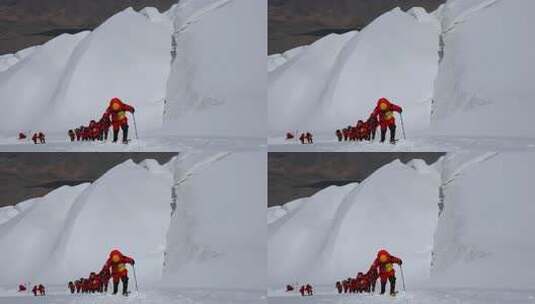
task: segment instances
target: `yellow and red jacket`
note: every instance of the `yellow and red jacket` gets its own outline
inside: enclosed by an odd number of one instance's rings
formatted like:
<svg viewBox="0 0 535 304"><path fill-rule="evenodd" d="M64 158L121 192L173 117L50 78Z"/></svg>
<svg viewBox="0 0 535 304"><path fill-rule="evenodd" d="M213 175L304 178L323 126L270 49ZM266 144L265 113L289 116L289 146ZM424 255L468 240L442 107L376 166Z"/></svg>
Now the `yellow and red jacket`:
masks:
<svg viewBox="0 0 535 304"><path fill-rule="evenodd" d="M128 272L125 264L134 264L134 261L131 257L125 256L118 250L113 250L110 254L108 259L106 263L103 268L106 269L111 269L111 273L112 277L116 280L123 277L127 276Z"/></svg>
<svg viewBox="0 0 535 304"><path fill-rule="evenodd" d="M118 128L123 125L127 124L128 120L125 112L129 112L133 113L135 111L133 107L129 105L124 103L118 98L113 98L110 102L109 106L103 116L103 118L111 118L111 122L114 128Z"/></svg>
<svg viewBox="0 0 535 304"><path fill-rule="evenodd" d="M391 255L385 250L380 250L377 255L377 257L371 267L373 269L378 269L379 277L384 280L395 275L395 271L393 265L394 264L400 264L402 263L401 259Z"/></svg>
<svg viewBox="0 0 535 304"><path fill-rule="evenodd" d="M375 109L371 115L371 117L378 117L379 124L383 129L391 125L395 125L395 121L394 112L402 113L402 108L399 106L390 102L390 101L385 98L378 99L377 105Z"/></svg>

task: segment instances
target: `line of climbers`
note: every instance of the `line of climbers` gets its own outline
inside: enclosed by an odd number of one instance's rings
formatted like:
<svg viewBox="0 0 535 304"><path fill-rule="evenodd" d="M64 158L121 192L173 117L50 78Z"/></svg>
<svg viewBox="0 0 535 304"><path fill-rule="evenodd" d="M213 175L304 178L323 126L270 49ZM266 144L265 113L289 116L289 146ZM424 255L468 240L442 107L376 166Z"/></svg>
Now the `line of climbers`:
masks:
<svg viewBox="0 0 535 304"><path fill-rule="evenodd" d="M119 137L119 133L122 129L122 142L126 144L128 141L128 132L129 128L128 119L126 114L127 112L134 113L135 111L134 107L123 102L118 98L113 98L109 103L109 105L106 110L98 121L92 119L86 126L82 125L77 128L68 130L68 137L71 142L80 141L107 141L110 128L112 128L113 134L112 140L114 143L118 141ZM45 134L41 131L34 133L31 139L36 144L46 144ZM27 136L24 132L20 132L17 138L21 141L27 140Z"/></svg>
<svg viewBox="0 0 535 304"><path fill-rule="evenodd" d="M366 273L358 272L357 276L351 279L351 277L341 281L337 281L335 285L338 294L355 293L374 293L375 291L378 278L380 282L380 293L381 295L385 294L387 283L390 283L390 295L393 296L397 295L396 288L396 280L394 264L402 265L402 260L401 259L392 255L385 249L379 250L375 259L369 269ZM305 284L298 290L302 296L306 295L311 296L313 288L310 284ZM289 292L295 291L293 285L286 285L286 291Z"/></svg>
<svg viewBox="0 0 535 304"><path fill-rule="evenodd" d="M397 127L394 112L402 113L403 112L402 108L385 98L382 98L377 101L377 104L373 111L369 116L367 120L359 120L354 126L350 125L344 128L336 130L335 133L338 142L357 141L375 141L377 130L378 126L380 130L380 142L385 143L387 131L390 131L390 143L393 144L396 142L396 131ZM301 144L312 144L313 135L309 132L304 132L299 138ZM286 140L291 140L295 139L295 134L288 132L286 135Z"/></svg>
<svg viewBox="0 0 535 304"><path fill-rule="evenodd" d="M113 137L112 142L118 142L119 132L121 129L123 133L122 140L123 143L128 143L128 131L129 127L126 112L134 113L135 109L131 106L123 102L118 98L113 98L110 102L108 107L98 122L95 120L91 120L87 126L83 125L73 130L73 128L67 132L71 142L78 141L107 141L110 127L112 127L113 133Z"/></svg>
<svg viewBox="0 0 535 304"><path fill-rule="evenodd" d="M87 278L81 278L78 280L68 282L68 287L71 293L71 294L80 293L107 293L110 279L112 279L113 287L113 294L117 294L120 281L122 284L122 294L126 296L128 295L128 271L125 264L135 265L134 259L124 255L118 250L112 250L106 262L102 268L98 273L92 271Z"/></svg>

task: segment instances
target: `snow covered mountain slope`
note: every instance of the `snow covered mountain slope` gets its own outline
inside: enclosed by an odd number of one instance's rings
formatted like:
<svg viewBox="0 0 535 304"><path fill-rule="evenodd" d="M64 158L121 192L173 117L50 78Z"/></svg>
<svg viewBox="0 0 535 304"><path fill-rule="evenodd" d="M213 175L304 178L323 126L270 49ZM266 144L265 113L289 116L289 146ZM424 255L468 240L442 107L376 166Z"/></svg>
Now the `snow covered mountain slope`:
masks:
<svg viewBox="0 0 535 304"><path fill-rule="evenodd" d="M290 56L286 53L279 55L272 55L271 58L278 58L278 63L273 63L279 66L269 73L268 113L270 129L276 128L282 134L281 130L294 130L300 128L303 122L315 108L311 108L311 102L320 100L327 84L333 73L333 68L340 53L350 39L359 34L355 32L350 32L343 35L332 34L319 40L315 43L299 50L299 52L289 51ZM302 76L306 73L307 77Z"/></svg>
<svg viewBox="0 0 535 304"><path fill-rule="evenodd" d="M62 187L41 198L31 200L29 208L16 215L0 226L0 242L2 250L0 261L0 266L2 270L0 277L0 283L14 285L29 279L30 275L32 279L39 274L35 271L46 262L53 253L57 239L61 235L63 226L68 216L70 208L76 199L90 185L85 184L74 187ZM85 272L91 271L88 268Z"/></svg>
<svg viewBox="0 0 535 304"><path fill-rule="evenodd" d="M53 131L63 131L86 123L92 119L99 119L111 98L119 97L136 107L139 127L145 129L161 128L166 81L170 70L170 50L172 27L170 20L157 20L146 10L141 13L128 9L113 16L92 32L85 32L74 35L62 35L41 46L35 47L31 53L0 74L0 98L3 102L3 109L0 115L0 128L4 131L17 131L37 128Z"/></svg>
<svg viewBox="0 0 535 304"><path fill-rule="evenodd" d="M180 155L174 164L175 180L174 190L177 198L177 208L172 220L168 235L168 244L165 263L164 284L172 287L237 288L265 290L266 270L266 227L265 223L266 189L267 180L266 173L267 160L265 153L242 153L238 154L218 153L197 153L199 154Z"/></svg>
<svg viewBox="0 0 535 304"><path fill-rule="evenodd" d="M268 270L269 286L279 287L295 281L307 281L317 284L331 284L341 279L356 275L357 271L368 271L378 249L387 248L392 254L403 257L405 265L411 265L405 269L407 277L415 284L429 278L434 228L437 222L438 206L439 173L429 166L415 163L406 165L396 161L381 168L360 184L351 184L341 187L331 187L321 191L313 196L284 206L286 213L271 220L268 237Z"/></svg>
<svg viewBox="0 0 535 304"><path fill-rule="evenodd" d="M431 284L445 287L532 289L535 281L535 274L526 264L530 258L535 255L535 242L531 236L535 230L532 225L535 214L535 207L532 201L532 191L535 174L532 169L535 162L535 157L532 153L468 154L450 154L444 160L443 185L444 209L440 217L435 236L434 254Z"/></svg>
<svg viewBox="0 0 535 304"><path fill-rule="evenodd" d="M3 109L0 114L0 126L3 131L35 127L34 122L39 120L44 116L50 117L54 113L48 113L51 98L61 82L60 80L68 64L68 59L74 51L78 43L87 36L89 32L83 32L75 35L62 35L37 48L27 57L0 74L0 97L2 101Z"/></svg>
<svg viewBox="0 0 535 304"><path fill-rule="evenodd" d="M266 85L265 58L267 38L267 1L233 0L184 0L179 2L176 12L174 37L177 43L177 56L173 64L167 87L165 115L166 131L183 135L202 135L260 137L265 138L266 122Z"/></svg>
<svg viewBox="0 0 535 304"><path fill-rule="evenodd" d="M428 127L430 120L431 101L433 93L433 82L437 73L440 26L434 16L422 10L413 10L406 13L397 8L381 16L357 34L349 33L342 36L327 36L304 50L269 73L269 126L271 134L279 134L288 130L305 129L316 131L332 131L350 124L355 124L358 119L367 119L379 98L386 97L404 106L406 127L413 130Z"/></svg>
<svg viewBox="0 0 535 304"><path fill-rule="evenodd" d="M403 259L406 279L412 290L419 289L441 293L451 293L453 298L474 293L474 289L480 289L494 299L501 299L511 290L533 290L534 273L526 264L535 253L535 243L530 236L534 233L532 220L535 215L535 208L531 201L532 181L535 177L532 168L535 163L535 156L531 153L451 153L429 167L422 161L414 161L404 165L396 161L380 169L362 183L324 189L312 197L297 200L281 207L270 208L268 214L269 237L268 246L269 284L275 291L289 283L298 282L310 282L322 286L330 286L326 294L334 293L333 282L367 269L377 249L384 247Z"/></svg>
<svg viewBox="0 0 535 304"><path fill-rule="evenodd" d="M0 129L4 136L12 136L21 131L42 130L47 134L61 134L62 140L67 130L100 118L111 98L118 97L136 108L136 121L138 129L144 134L164 136L200 136L265 139L266 121L266 80L265 63L267 10L266 1L228 0L181 0L164 14L150 7L137 12L130 8L118 13L91 32L60 36L43 45L0 57L0 98L2 105L0 116Z"/></svg>
<svg viewBox="0 0 535 304"><path fill-rule="evenodd" d="M92 184L60 188L43 197L26 201L9 208L0 208L0 268L0 285L15 286L21 282L40 281L48 285L64 283L100 270L110 251L116 247L136 259L137 278L146 287L156 284L160 287L183 288L245 289L265 292L266 274L266 227L265 222L266 188L266 154L256 153L184 153L162 166L152 159L137 164L128 161L113 168Z"/></svg>
<svg viewBox="0 0 535 304"><path fill-rule="evenodd" d="M170 171L155 172L129 161L113 168L92 184L85 184L74 187L62 187L41 198L31 200L31 205L21 209L18 204L19 213L0 226L1 267L0 284L7 284L11 285L30 280L40 280L44 282L58 284L87 275L92 271L98 271L105 261L110 250L114 248L119 248L136 259L138 266L138 276L148 283L158 280L161 276L166 240L166 234L170 220L170 211L172 176Z"/></svg>
<svg viewBox="0 0 535 304"><path fill-rule="evenodd" d="M333 145L334 130L366 117L378 96L390 98L404 107L404 120L412 151L439 145L437 150L470 150L470 145L462 145L467 141L492 147L483 150L511 149L515 139L519 139L518 149L532 149L534 136L529 122L535 110L535 90L529 82L535 75L535 58L530 31L534 26L530 12L535 9L535 2L528 0L511 1L501 0L449 0L431 15L418 8L411 9L406 14L396 10L386 13L350 40L337 57L335 66L331 64L338 44L325 47L324 54L317 57L314 63L300 66L312 52L319 54L312 46L304 48L294 58L288 59L285 54L271 56L269 68L269 127L271 137L281 136L288 131L311 130L332 140L327 144ZM342 150L377 149L373 146L353 145ZM317 71L326 64L322 71L331 70L330 75ZM285 142L279 138L274 143ZM455 141L464 138L460 143Z"/></svg>
<svg viewBox="0 0 535 304"><path fill-rule="evenodd" d="M528 82L535 77L535 57L533 40L526 38L531 36L531 30L535 25L531 13L535 8L535 2L528 0L508 1L492 0L477 0L473 1L449 0L445 5L442 11L443 18L442 22L444 47L444 55L436 82L433 110L433 122L434 132L444 134L465 134L470 135L534 137L530 122L535 109L533 99L535 95L535 87Z"/></svg>

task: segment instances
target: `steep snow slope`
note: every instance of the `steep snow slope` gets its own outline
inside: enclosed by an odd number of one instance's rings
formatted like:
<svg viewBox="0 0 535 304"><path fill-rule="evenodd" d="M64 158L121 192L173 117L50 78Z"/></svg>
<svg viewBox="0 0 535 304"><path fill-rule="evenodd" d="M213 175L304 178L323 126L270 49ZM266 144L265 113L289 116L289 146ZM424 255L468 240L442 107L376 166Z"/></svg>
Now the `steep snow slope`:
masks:
<svg viewBox="0 0 535 304"><path fill-rule="evenodd" d="M41 198L33 199L29 208L21 212L6 222L0 225L0 246L2 250L0 257L0 266L2 270L0 277L1 284L15 284L26 281L31 277L32 279L37 275L36 271L46 262L55 249L57 237L62 233L63 224L67 220L70 208L76 199L89 185L84 184L74 187L62 187Z"/></svg>
<svg viewBox="0 0 535 304"><path fill-rule="evenodd" d="M444 55L436 82L433 110L433 120L434 132L444 134L462 134L473 135L534 137L530 123L535 109L535 104L532 100L535 95L535 87L528 82L535 77L535 57L533 40L528 38L531 34L531 30L535 25L531 13L535 8L535 2L528 0L509 1L491 0L476 0L472 1L456 0L448 0L441 12L443 19L442 23L443 29Z"/></svg>
<svg viewBox="0 0 535 304"><path fill-rule="evenodd" d="M111 98L119 97L136 108L137 127L145 134L165 135L264 138L266 127L266 80L265 65L267 5L265 1L229 0L184 0L173 6L169 11L162 13L153 8L146 8L139 12L128 9L113 16L92 32L85 32L74 36L64 35L22 54L10 54L0 57L0 99L6 100L0 117L0 129L8 135L23 130L44 130L48 133L64 132L101 116ZM172 59L172 51L176 51L176 58Z"/></svg>
<svg viewBox="0 0 535 304"><path fill-rule="evenodd" d="M165 89L165 82L169 73L170 53L170 39L171 27L164 23L155 23L143 15L132 10L128 9L113 16L95 30L79 44L69 59L67 67L63 72L61 84L56 90L48 104L53 106L50 110L51 117L45 117L41 125L46 125L51 118L73 127L92 118L98 118L106 108L110 99L117 96L136 107L136 115L138 127L145 130L159 128L162 122L163 100Z"/></svg>
<svg viewBox="0 0 535 304"><path fill-rule="evenodd" d="M535 7L534 1L476 0L449 0L431 15L418 8L411 9L405 15L414 17L422 29L411 28L401 21L385 17L394 14L390 12L380 17L350 41L340 54L328 85L309 87L302 93L301 84L319 78L310 68L301 73L292 70L292 62L283 55L270 56L270 134L280 136L288 131L309 129L331 141L317 140L332 146L333 130L364 116L369 112L376 95L384 95L405 106L404 118L410 140L403 149L418 150L434 147L438 150L471 149L473 145L491 146L483 150L512 149L533 149L533 136L529 122L535 107L532 101L535 91L527 81L535 76L535 58L532 40L528 39L533 23L530 13ZM378 150L375 146L351 145L340 150ZM332 60L326 53L314 66ZM304 49L296 57L305 57L309 49ZM364 39L366 32L372 32L373 38ZM372 31L383 22L385 29ZM433 34L423 35L424 27ZM273 143L282 143L284 139L278 139ZM351 44L358 47L353 50L349 48ZM321 98L316 97L319 90ZM384 39L385 43L377 44Z"/></svg>
<svg viewBox="0 0 535 304"><path fill-rule="evenodd" d="M298 203L294 202L286 209L287 213L269 224L268 251L268 274L270 286L279 287L291 282L300 281L310 281L316 284L330 284L342 278L355 275L359 271L367 271L378 249L385 248L404 259L406 275L414 285L428 278L430 269L433 232L436 225L438 210L438 187L440 183L439 175L431 168L419 163L405 165L396 161L381 168L361 184L352 184L341 187L330 187Z"/></svg>
<svg viewBox="0 0 535 304"><path fill-rule="evenodd" d="M169 221L171 194L170 187L172 180L172 174L150 171L130 161L113 168L92 185L90 189L78 197L71 209L63 229L66 233L61 235L52 259L51 267L45 272L44 279L50 282L55 278L64 278L73 273L86 274L88 270L87 266L92 264L94 269L102 266L102 260L109 252L111 248L119 248L136 258L140 279L148 283L160 280L166 242L165 234L169 225Z"/></svg>
<svg viewBox="0 0 535 304"><path fill-rule="evenodd" d="M196 153L198 154L180 155L174 164L175 180L174 189L177 201L177 208L172 220L168 235L168 247L166 253L164 280L165 285L175 287L233 288L240 288L265 290L266 264L266 230L265 219L266 193L266 153L242 153L238 154L218 153Z"/></svg>
<svg viewBox="0 0 535 304"><path fill-rule="evenodd" d="M0 284L15 284L25 281L40 280L49 284L54 283L60 284L68 280L87 275L91 271L98 271L103 264L110 250L114 248L121 248L127 254L134 256L138 265L138 277L148 283L160 279L170 213L172 176L169 171L148 169L129 161L113 168L92 184L86 184L74 187L62 187L42 198L33 200L28 208L15 206L22 211L0 226L0 246L2 250Z"/></svg>
<svg viewBox="0 0 535 304"><path fill-rule="evenodd" d="M268 112L270 131L275 129L284 134L281 130L292 130L299 129L304 121L314 111L318 109L310 103L320 101L323 93L333 74L333 68L340 53L350 39L359 34L355 32L350 32L343 35L330 35L321 39L304 49L297 49L298 53L291 50L281 56L286 61L269 73Z"/></svg>
<svg viewBox="0 0 535 304"><path fill-rule="evenodd" d="M532 182L535 178L532 168L535 163L535 155L527 153L480 154L450 154L444 160L443 184L444 210L440 217L435 237L433 267L431 284L450 287L532 289L535 275L530 267L525 267L531 257L535 255L535 242L530 236L534 233L533 222L535 215L535 207L532 202Z"/></svg>
<svg viewBox="0 0 535 304"><path fill-rule="evenodd" d="M347 34L337 39L332 36L325 38L330 41L317 42L315 47L308 48L270 73L269 90L269 127L272 134L294 129L309 129L315 131L331 131L349 124L355 124L358 119L367 119L379 97L386 97L402 105L405 110L404 116L407 129L421 129L429 126L430 120L431 101L433 93L433 81L437 73L440 28L434 16L416 8L408 13L395 9L380 17L357 34Z"/></svg>
<svg viewBox="0 0 535 304"><path fill-rule="evenodd" d="M267 1L231 0L184 0L179 2L176 12L174 37L177 43L177 56L173 64L167 87L165 114L165 129L171 133L184 135L264 137L266 125L266 69Z"/></svg>
<svg viewBox="0 0 535 304"><path fill-rule="evenodd" d="M86 123L91 119L99 119L110 99L117 96L136 107L138 124L142 129L161 128L166 79L170 69L170 48L172 27L169 21L150 21L156 13L146 9L142 14L128 9L113 16L92 32L85 32L74 35L62 35L37 48L25 58L0 74L0 98L7 103L0 115L0 125L3 131L39 128L51 131L62 131Z"/></svg>
<svg viewBox="0 0 535 304"><path fill-rule="evenodd" d="M158 13L146 8L141 14L128 9L113 16L92 32L85 32L74 35L62 35L35 49L28 55L0 74L0 98L7 103L0 115L0 125L3 131L14 131L38 128L54 131L63 131L100 117L112 97L119 96L136 107L138 124L144 129L151 129L161 127L166 82L169 71L171 34L172 28L170 20L165 20L165 15L160 15L160 21L155 17Z"/></svg>
<svg viewBox="0 0 535 304"><path fill-rule="evenodd" d="M87 36L89 32L83 32L75 35L62 35L39 47L27 57L0 74L0 97L3 106L0 115L0 128L4 131L30 128L35 127L35 121L40 120L42 116L50 117L49 109L51 105L50 101L61 82L63 74L68 65L68 59L76 48L77 44Z"/></svg>

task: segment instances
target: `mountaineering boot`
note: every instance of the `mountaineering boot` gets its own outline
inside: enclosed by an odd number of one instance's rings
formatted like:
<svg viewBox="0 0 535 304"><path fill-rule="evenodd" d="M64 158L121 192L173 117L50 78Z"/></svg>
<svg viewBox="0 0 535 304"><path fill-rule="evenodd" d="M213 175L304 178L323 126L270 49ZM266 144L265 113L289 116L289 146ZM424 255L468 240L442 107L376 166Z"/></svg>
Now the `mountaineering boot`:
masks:
<svg viewBox="0 0 535 304"><path fill-rule="evenodd" d="M395 296L396 294L395 287L396 283L396 279L395 277L391 277L390 279L389 277L390 285L390 294L391 296Z"/></svg>
<svg viewBox="0 0 535 304"><path fill-rule="evenodd" d="M114 128L113 133L113 143L116 143L118 139L118 137L119 129L115 130Z"/></svg>
<svg viewBox="0 0 535 304"><path fill-rule="evenodd" d="M128 127L129 129L128 125L124 125L122 128L123 134L123 144L129 143L128 142Z"/></svg>
<svg viewBox="0 0 535 304"><path fill-rule="evenodd" d="M116 283L114 280L113 285L113 295L117 294L118 290L118 286L119 284L118 280Z"/></svg>
<svg viewBox="0 0 535 304"><path fill-rule="evenodd" d="M122 280L123 284L123 289L122 294L125 296L129 295L128 294L128 277L126 277Z"/></svg>
<svg viewBox="0 0 535 304"><path fill-rule="evenodd" d="M396 141L395 140L396 126L395 125L391 125L390 128L390 142L391 144L395 144Z"/></svg>

